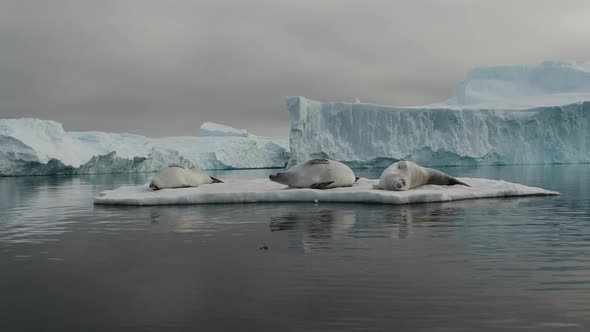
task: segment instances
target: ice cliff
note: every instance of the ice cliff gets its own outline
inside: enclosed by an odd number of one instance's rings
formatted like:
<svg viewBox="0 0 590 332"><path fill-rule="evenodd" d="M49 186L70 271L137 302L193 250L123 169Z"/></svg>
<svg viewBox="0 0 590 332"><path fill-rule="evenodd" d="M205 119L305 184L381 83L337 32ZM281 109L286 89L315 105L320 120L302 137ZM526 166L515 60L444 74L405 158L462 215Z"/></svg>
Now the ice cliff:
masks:
<svg viewBox="0 0 590 332"><path fill-rule="evenodd" d="M563 163L590 163L590 65L570 62L546 62L538 66L518 66L484 67L472 69L447 102L425 106L396 107L359 103L313 101L302 97L287 98L287 108L291 115L290 145L291 153L291 164L312 157L325 157L343 161L353 166L384 166L395 160L408 159L430 166L457 165L538 164Z"/></svg>
<svg viewBox="0 0 590 332"><path fill-rule="evenodd" d="M202 137L180 137L150 138L138 135L122 133L88 132L66 132L58 122L34 119L0 119L0 176L64 174L123 173L132 172L150 172L172 163L204 169L232 169L284 167L288 159L288 146L286 141L264 138L249 134L245 137L232 136ZM223 126L227 130L239 130Z"/></svg>

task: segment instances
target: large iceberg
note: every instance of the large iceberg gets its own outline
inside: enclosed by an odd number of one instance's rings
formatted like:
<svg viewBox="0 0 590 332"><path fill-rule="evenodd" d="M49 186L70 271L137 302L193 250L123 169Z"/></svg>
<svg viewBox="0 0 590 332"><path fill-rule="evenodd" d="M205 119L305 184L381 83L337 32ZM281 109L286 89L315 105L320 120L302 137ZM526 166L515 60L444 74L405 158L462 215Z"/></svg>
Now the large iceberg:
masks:
<svg viewBox="0 0 590 332"><path fill-rule="evenodd" d="M172 163L203 169L238 169L261 168L283 168L288 161L288 145L286 141L260 137L250 134L245 137L234 136L149 138L144 136L122 133L88 132L66 132L59 122L35 119L0 119L0 176L67 174L121 173L134 172L151 172Z"/></svg>
<svg viewBox="0 0 590 332"><path fill-rule="evenodd" d="M300 97L287 98L287 108L291 115L290 146L291 164L313 157L331 158L345 162L352 166L385 166L395 160L408 159L430 166L463 165L590 163L590 65L570 62L546 62L538 66L518 66L484 67L472 69L447 102L425 106L396 107L359 103L337 102L319 102Z"/></svg>

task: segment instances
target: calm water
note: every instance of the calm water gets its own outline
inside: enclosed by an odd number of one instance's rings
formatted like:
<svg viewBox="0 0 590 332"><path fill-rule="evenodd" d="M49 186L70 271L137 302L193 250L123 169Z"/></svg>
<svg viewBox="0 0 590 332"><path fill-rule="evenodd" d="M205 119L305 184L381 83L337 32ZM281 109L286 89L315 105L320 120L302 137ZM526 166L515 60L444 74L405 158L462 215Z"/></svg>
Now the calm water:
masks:
<svg viewBox="0 0 590 332"><path fill-rule="evenodd" d="M404 206L337 204L262 204L159 207L123 207L93 206L92 199L98 192L123 185L144 183L148 175L103 175L97 176L0 178L0 331L300 331L346 331L350 330L427 331L519 330L590 331L590 165L540 166L457 168L444 169L450 174L504 179L564 192L558 197L494 199ZM268 171L215 172L221 179L265 177ZM377 177L381 171L360 171L362 176Z"/></svg>

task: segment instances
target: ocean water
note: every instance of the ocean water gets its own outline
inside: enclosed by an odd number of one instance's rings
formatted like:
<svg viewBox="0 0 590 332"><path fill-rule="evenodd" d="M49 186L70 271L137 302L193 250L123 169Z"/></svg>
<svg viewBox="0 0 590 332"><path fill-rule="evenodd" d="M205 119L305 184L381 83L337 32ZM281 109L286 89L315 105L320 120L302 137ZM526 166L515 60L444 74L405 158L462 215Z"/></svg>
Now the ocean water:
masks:
<svg viewBox="0 0 590 332"><path fill-rule="evenodd" d="M145 182L149 174L43 177L0 178L0 331L475 331L590 331L590 165L554 165L550 166L460 167L443 169L453 175L503 179L560 191L562 196L478 200L402 206L347 204L257 204L147 207L93 206L92 199L99 191ZM214 172L221 179L266 177L271 170ZM358 170L360 176L378 177L382 170Z"/></svg>

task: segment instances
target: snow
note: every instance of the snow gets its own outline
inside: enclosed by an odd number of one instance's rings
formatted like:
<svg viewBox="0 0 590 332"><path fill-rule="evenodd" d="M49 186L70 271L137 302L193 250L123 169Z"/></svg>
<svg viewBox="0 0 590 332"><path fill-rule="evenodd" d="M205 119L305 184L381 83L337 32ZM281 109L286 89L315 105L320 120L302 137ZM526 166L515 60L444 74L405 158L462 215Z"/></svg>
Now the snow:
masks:
<svg viewBox="0 0 590 332"><path fill-rule="evenodd" d="M257 203L280 202L298 202L321 203L335 202L389 204L403 204L441 202L470 199L524 196L559 195L558 192L503 181L475 178L458 178L473 187L428 185L405 191L388 191L372 189L372 185L378 183L377 179L371 180L362 178L352 187L328 189L329 190L306 189L292 189L266 179L242 180L229 180L224 183L203 185L195 188L169 189L154 191L148 188L147 184L142 186L127 186L100 193L94 200L94 204L133 205L209 204L216 203Z"/></svg>
<svg viewBox="0 0 590 332"><path fill-rule="evenodd" d="M199 129L198 134L199 137L220 136L248 137L249 136L248 132L244 129L237 129L227 126L210 122L204 122Z"/></svg>
<svg viewBox="0 0 590 332"><path fill-rule="evenodd" d="M60 123L36 119L0 119L0 176L63 174L124 173L129 172L152 172L173 163L204 169L283 168L288 160L288 145L286 141L254 136L250 134L246 137L225 136L209 137L179 137L149 138L144 136L124 133L84 132L66 132Z"/></svg>
<svg viewBox="0 0 590 332"><path fill-rule="evenodd" d="M309 158L323 157L342 161L354 167L373 166L385 167L398 160L405 159L431 166L464 165L590 163L590 64L571 62L546 62L538 66L516 66L482 67L473 69L455 91L455 95L446 102L424 106L400 107L360 103L336 102L319 102L300 97L287 98L287 107L291 117L290 139L291 165Z"/></svg>

